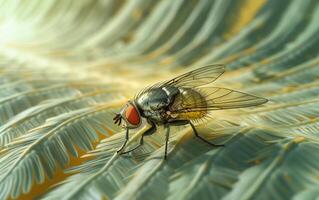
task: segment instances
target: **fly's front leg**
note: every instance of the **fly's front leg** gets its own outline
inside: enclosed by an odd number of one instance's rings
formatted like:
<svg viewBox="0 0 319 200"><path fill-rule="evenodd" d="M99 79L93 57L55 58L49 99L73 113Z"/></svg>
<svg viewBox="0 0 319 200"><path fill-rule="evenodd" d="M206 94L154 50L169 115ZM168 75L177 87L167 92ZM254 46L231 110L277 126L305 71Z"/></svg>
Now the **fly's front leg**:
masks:
<svg viewBox="0 0 319 200"><path fill-rule="evenodd" d="M152 125L147 131L145 131L142 135L140 141L138 145L132 149L121 153L121 154L125 154L133 151L143 145L143 140L144 136L154 134L152 133L156 132L156 125L152 122L149 123Z"/></svg>
<svg viewBox="0 0 319 200"><path fill-rule="evenodd" d="M120 153L122 154L126 154L131 152L143 145L143 139L144 135L142 135L139 143L137 146L127 151L123 152Z"/></svg>
<svg viewBox="0 0 319 200"><path fill-rule="evenodd" d="M121 147L117 152L118 153L119 153L123 150L126 145L127 142L129 138L129 130L127 127L126 131L125 140Z"/></svg>

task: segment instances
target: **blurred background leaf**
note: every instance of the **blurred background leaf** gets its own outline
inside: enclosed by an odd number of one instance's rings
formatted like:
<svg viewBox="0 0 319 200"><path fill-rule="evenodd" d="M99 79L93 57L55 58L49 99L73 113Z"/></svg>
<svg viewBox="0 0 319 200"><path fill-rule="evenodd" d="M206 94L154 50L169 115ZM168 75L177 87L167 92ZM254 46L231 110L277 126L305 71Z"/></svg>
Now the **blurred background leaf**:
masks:
<svg viewBox="0 0 319 200"><path fill-rule="evenodd" d="M316 199L319 195L319 97L319 22L319 2L315 0L174 0L153 1L149 0L57 0L9 1L1 0L0 6L0 199L32 199L40 197L46 199L252 199ZM200 134L214 142L227 145L222 148L212 148L195 139L189 127L174 127L169 146L169 157L168 161L162 160L164 136L163 129L159 128L156 134L146 138L143 147L126 156L119 156L114 154L124 141L124 131L112 123L113 116L128 99L145 86L202 66L221 62L226 65L226 73L213 85L222 86L251 93L270 99L266 105L251 108L214 112L211 120L199 127ZM144 130L138 130L133 138L137 138ZM132 139L129 146L134 146L136 142Z"/></svg>

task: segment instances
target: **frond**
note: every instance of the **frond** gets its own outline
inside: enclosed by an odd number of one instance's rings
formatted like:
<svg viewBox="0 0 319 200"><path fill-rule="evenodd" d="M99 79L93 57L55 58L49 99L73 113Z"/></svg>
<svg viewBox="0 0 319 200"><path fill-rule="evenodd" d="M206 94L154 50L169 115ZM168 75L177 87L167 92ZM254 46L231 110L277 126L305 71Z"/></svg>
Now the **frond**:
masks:
<svg viewBox="0 0 319 200"><path fill-rule="evenodd" d="M95 159L82 164L73 168L68 169L66 173L79 173L72 176L65 181L58 187L47 194L43 199L58 199L62 198L67 199L89 199L100 198L107 195L109 198L113 198L118 190L125 186L131 175L138 169L136 166L140 165L148 154L159 146L160 144L154 144L148 143L136 152L135 156L126 158L118 155L115 151L123 144L125 136L123 132L118 134L117 134L103 140L97 145L95 150L89 152L85 157L94 157ZM131 146L135 146L133 142ZM144 156L138 155L140 154L144 154ZM69 194L66 196L62 194Z"/></svg>
<svg viewBox="0 0 319 200"><path fill-rule="evenodd" d="M99 103L104 102L113 98L121 98L121 95L117 94L111 94L107 91L103 90L99 92L93 92L85 94L78 95L69 98L48 100L40 103L40 104L29 108L20 113L15 116L0 128L0 148L10 142L15 138L20 136L24 134L29 130L41 125L49 118L74 110L86 107L95 104Z"/></svg>
<svg viewBox="0 0 319 200"><path fill-rule="evenodd" d="M267 149L259 153L257 157L249 161L254 162L258 162L262 160L264 161L260 164L246 170L239 176L239 180L236 184L240 184L240 188L235 186L236 189L230 192L224 199L232 199L240 197L239 199L259 198L282 199L291 199L293 195L292 191L300 192L305 187L310 187L313 185L319 183L317 179L313 177L315 172L318 167L318 152L319 150L318 145L305 141L299 141L295 139L283 141L277 145L277 148ZM304 154L311 155L311 158L303 156ZM254 181L253 185L250 184ZM291 184L292 181L295 184Z"/></svg>
<svg viewBox="0 0 319 200"><path fill-rule="evenodd" d="M218 154L217 150L213 150L195 159L176 171L175 174L170 177L169 195L169 199L192 199L196 198L207 199L220 199L231 190L232 186L237 180L239 172L236 170L222 167L214 164L214 159L211 159L214 154ZM179 187L183 187L185 190L179 192ZM187 176L183 175L187 173Z"/></svg>
<svg viewBox="0 0 319 200"><path fill-rule="evenodd" d="M0 124L3 124L19 113L30 107L38 104L42 101L54 98L66 97L70 97L79 95L88 91L92 91L92 86L85 84L78 84L74 83L72 84L57 84L53 86L49 86L37 89L33 89L29 91L20 92L16 93L4 98L0 99L0 110L1 114L0 119Z"/></svg>
<svg viewBox="0 0 319 200"><path fill-rule="evenodd" d="M1 116L0 123L3 124L6 122L15 115L31 106L35 105L39 103L44 100L51 98L57 98L61 96L70 95L70 96L80 94L80 91L69 88L63 88L63 86L53 86L55 87L50 87L42 89L28 91L15 94L2 99L0 99L0 108Z"/></svg>
<svg viewBox="0 0 319 200"><path fill-rule="evenodd" d="M141 0L123 1L114 0L14 1L0 1L0 179L0 199L115 199L119 200L134 199L190 199L297 199L307 200L319 197L319 82L318 78L319 70L319 2L315 0L253 0L237 1L233 0L213 1L162 0L158 1ZM228 96L235 100L230 107L239 109L210 111L207 118L194 120L199 135L215 144L224 144L224 147L212 147L198 140L189 126L172 127L168 145L168 160L163 159L165 139L165 130L159 125L155 134L145 137L143 146L124 156L115 153L125 140L123 128L114 125L112 119L125 102L151 85L155 88L161 83L202 66L211 66L218 63L225 65L225 73L207 88L230 88L216 98L227 101ZM224 66L212 74L213 69L208 67L198 76L187 76L186 86L209 83L224 71ZM146 122L144 126L130 132L127 150L134 147L148 126ZM254 106L266 101L259 101L256 96L270 100L261 106ZM243 96L229 91L242 91L250 95ZM243 98L246 103L240 106L236 100Z"/></svg>
<svg viewBox="0 0 319 200"><path fill-rule="evenodd" d="M114 112L112 108L112 103L109 104L99 105L69 112L47 120L44 125L31 130L26 134L15 139L11 142L4 146L1 152L0 167L1 176L0 177L1 198L5 199L10 195L14 198L20 195L20 192L25 193L29 191L33 183L32 176L21 176L26 170L35 175L35 183L42 183L46 177L52 178L58 166L64 168L69 162L69 153L74 156L78 155L77 147L86 151L93 149L92 142L98 140L98 133L109 134L109 130L113 132L118 129L110 122ZM18 190L11 191L12 186ZM118 104L113 103L113 106Z"/></svg>

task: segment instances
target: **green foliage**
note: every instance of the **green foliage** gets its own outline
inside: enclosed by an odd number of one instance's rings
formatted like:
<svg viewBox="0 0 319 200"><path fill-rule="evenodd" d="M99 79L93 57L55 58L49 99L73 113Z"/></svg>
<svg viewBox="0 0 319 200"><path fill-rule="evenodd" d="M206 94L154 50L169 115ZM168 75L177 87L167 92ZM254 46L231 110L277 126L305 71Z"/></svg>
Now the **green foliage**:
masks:
<svg viewBox="0 0 319 200"><path fill-rule="evenodd" d="M69 176L47 190L26 198L61 199L154 199L316 199L319 195L319 75L319 2L315 0L241 0L208 1L166 0L159 1L139 0L130 1L104 0L22 1L0 1L0 108L0 199L21 198L40 184L46 184L48 179L55 179L60 168ZM213 84L265 97L270 100L267 104L251 108L212 112L212 118L197 128L201 135L217 144L226 144L223 148L214 148L195 139L189 126L172 128L167 162L163 158L164 131L160 127L155 134L146 138L142 147L128 155L122 156L115 153L125 140L122 128L114 125L112 119L121 106L139 90L150 84L168 79L176 75L201 66L223 62L226 66L226 73ZM134 147L143 130L137 130L130 135L129 148ZM81 164L75 164L70 160L82 157L89 158Z"/></svg>

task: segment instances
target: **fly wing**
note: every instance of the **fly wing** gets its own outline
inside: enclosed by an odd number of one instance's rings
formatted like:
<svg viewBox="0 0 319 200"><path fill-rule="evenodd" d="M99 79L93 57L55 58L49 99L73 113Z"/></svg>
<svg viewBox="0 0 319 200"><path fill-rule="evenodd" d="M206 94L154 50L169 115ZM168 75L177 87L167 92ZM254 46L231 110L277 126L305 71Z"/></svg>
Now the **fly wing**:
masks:
<svg viewBox="0 0 319 200"><path fill-rule="evenodd" d="M225 68L224 65L220 64L215 64L217 65L210 65L196 69L192 71L186 73L172 79L161 84L162 86L169 85L173 86L178 87L192 88L208 84L214 81L219 77L225 72Z"/></svg>
<svg viewBox="0 0 319 200"><path fill-rule="evenodd" d="M184 103L180 106L183 108L175 110L171 112L178 113L192 112L201 111L218 110L229 109L242 108L260 105L265 103L269 100L259 97L245 93L225 88L213 87L201 88L196 90L204 97L199 101L205 101L201 103L197 101L184 101L189 103ZM192 96L188 98L193 98ZM191 102L196 102L192 104Z"/></svg>
<svg viewBox="0 0 319 200"><path fill-rule="evenodd" d="M208 110L225 109L243 108L247 107L256 106L266 103L268 101L267 99L242 92L237 91L225 88L213 87L215 88L203 88L202 90L204 94L206 94L205 98L207 103Z"/></svg>

